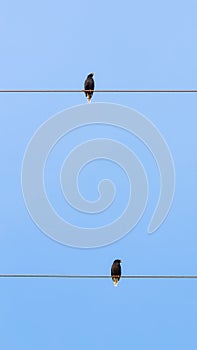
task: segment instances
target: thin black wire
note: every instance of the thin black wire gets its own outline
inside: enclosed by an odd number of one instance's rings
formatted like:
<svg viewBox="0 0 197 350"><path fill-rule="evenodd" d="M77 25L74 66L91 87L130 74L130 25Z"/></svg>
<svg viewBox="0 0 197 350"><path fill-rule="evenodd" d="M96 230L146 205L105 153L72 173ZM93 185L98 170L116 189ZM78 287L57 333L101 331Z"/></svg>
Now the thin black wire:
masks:
<svg viewBox="0 0 197 350"><path fill-rule="evenodd" d="M188 89L190 90L182 89L136 89L128 90L122 89L124 90L119 89L115 90L94 90L94 92L99 93L197 93L197 89ZM0 89L0 93L79 93L90 92L93 90L84 90L56 89L6 89L2 89L1 91Z"/></svg>
<svg viewBox="0 0 197 350"><path fill-rule="evenodd" d="M111 276L109 275L74 275L54 274L0 274L0 278L62 278L67 279L65 278L72 279L104 279L111 278ZM127 279L197 279L197 275L128 275L124 275L120 278Z"/></svg>

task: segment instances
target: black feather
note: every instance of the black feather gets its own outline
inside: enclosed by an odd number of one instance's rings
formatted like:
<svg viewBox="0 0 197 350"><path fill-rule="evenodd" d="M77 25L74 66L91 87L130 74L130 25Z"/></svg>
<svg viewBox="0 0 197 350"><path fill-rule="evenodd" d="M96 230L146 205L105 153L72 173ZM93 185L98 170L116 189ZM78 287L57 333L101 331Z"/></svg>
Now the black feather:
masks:
<svg viewBox="0 0 197 350"><path fill-rule="evenodd" d="M111 267L111 273L112 279L114 283L115 286L117 286L119 279L120 281L121 273L121 266L120 264L122 261L118 259L114 260L114 261Z"/></svg>
<svg viewBox="0 0 197 350"><path fill-rule="evenodd" d="M85 91L85 94L89 102L90 102L93 95L94 85L93 73L90 73L87 77L84 83L84 90L92 90L90 91Z"/></svg>

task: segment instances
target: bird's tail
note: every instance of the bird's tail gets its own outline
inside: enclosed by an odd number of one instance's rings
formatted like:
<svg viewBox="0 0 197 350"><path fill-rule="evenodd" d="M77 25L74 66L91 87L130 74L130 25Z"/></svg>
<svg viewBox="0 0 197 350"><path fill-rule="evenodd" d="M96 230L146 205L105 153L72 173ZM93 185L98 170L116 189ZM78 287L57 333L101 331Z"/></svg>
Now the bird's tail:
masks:
<svg viewBox="0 0 197 350"><path fill-rule="evenodd" d="M87 97L88 103L91 103L91 96L89 94Z"/></svg>
<svg viewBox="0 0 197 350"><path fill-rule="evenodd" d="M118 285L119 279L115 277L113 277L113 282L115 287Z"/></svg>

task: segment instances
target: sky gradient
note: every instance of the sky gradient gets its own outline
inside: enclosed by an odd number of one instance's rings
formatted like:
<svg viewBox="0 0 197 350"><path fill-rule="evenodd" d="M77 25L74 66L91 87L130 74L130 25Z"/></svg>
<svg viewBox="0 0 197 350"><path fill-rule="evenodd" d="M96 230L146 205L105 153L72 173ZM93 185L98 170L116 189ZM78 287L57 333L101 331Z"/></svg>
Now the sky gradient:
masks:
<svg viewBox="0 0 197 350"><path fill-rule="evenodd" d="M1 114L1 211L0 234L0 273L34 273L90 275L108 275L114 258L123 259L123 274L197 274L196 249L197 245L196 222L197 167L196 158L197 141L196 134L196 118L197 112L196 93L147 94L95 93L92 102L110 102L133 108L150 120L159 130L168 144L174 160L176 176L176 186L173 204L165 221L154 234L148 235L147 229L159 195L159 176L156 164L147 147L134 136L105 127L81 129L58 144L47 161L45 178L48 197L61 215L66 215L59 187L58 168L64 155L84 139L92 137L106 137L118 139L134 150L145 167L149 183L149 196L147 206L142 218L132 231L120 240L103 248L91 249L76 249L59 244L42 233L29 216L22 194L21 181L21 167L27 144L40 125L56 114L68 108L87 103L83 93L51 94L10 94L0 93ZM1 53L0 62L0 89L82 89L84 80L89 72L95 72L96 89L196 89L197 35L196 15L197 5L195 1L137 1L107 2L102 0L96 3L88 1L11 1L1 3L0 20ZM116 289L111 280L0 279L0 348L6 350L59 349L109 349L196 350L197 332L197 280L132 280L122 279ZM84 170L79 179L79 189L88 200L95 200L98 179L112 177L117 187L117 198L110 216L95 218L94 225L116 217L121 213L128 198L128 181L121 169L108 162L102 161ZM87 225L88 217L78 217L76 213L69 219L78 224Z"/></svg>

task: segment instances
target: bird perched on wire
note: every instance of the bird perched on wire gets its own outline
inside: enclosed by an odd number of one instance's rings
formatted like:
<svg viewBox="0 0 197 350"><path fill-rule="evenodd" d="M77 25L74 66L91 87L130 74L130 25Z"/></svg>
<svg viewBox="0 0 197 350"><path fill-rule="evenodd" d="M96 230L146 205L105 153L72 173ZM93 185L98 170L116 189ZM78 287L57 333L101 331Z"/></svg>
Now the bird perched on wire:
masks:
<svg viewBox="0 0 197 350"><path fill-rule="evenodd" d="M121 276L121 267L120 263L122 263L122 260L116 259L113 263L111 267L111 274L114 285L115 286L117 286Z"/></svg>
<svg viewBox="0 0 197 350"><path fill-rule="evenodd" d="M91 99L93 95L94 87L94 78L93 80L94 73L90 73L87 77L84 83L84 90L88 90L90 91L85 91L85 94L89 103L91 102Z"/></svg>

